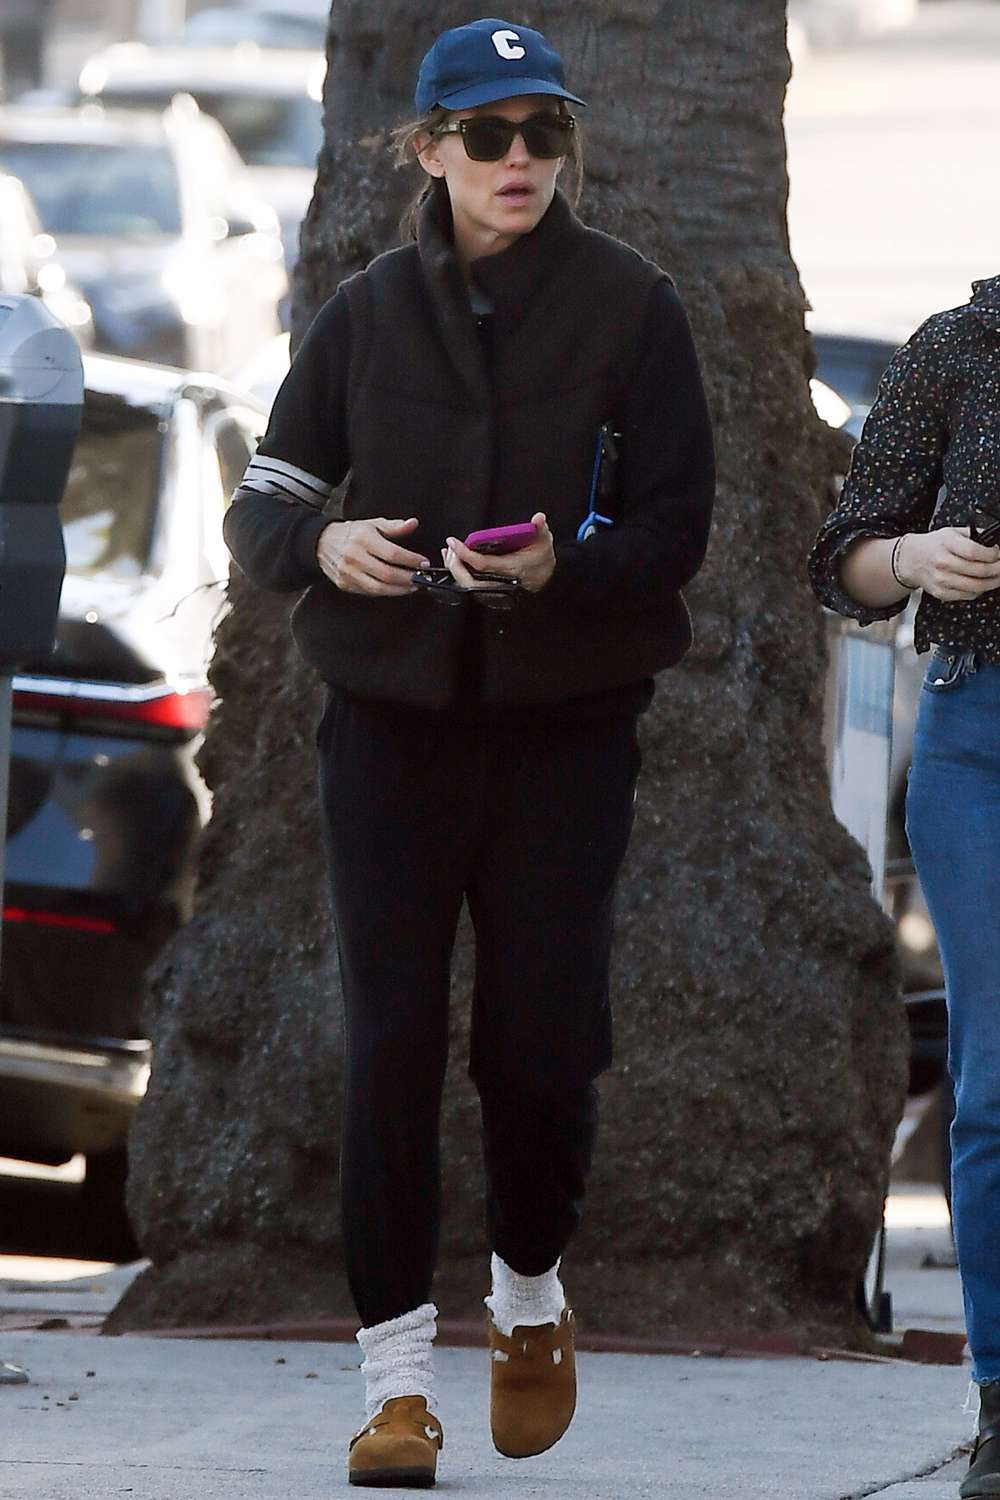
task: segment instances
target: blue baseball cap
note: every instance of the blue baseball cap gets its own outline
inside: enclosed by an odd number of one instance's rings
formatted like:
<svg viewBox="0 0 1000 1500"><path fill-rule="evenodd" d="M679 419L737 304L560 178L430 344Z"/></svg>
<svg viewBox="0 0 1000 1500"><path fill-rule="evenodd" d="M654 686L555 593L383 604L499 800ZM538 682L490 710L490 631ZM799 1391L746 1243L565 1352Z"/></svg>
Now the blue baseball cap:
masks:
<svg viewBox="0 0 1000 1500"><path fill-rule="evenodd" d="M585 101L566 91L564 66L560 56L538 31L495 18L485 18L444 32L424 56L419 72L415 95L416 111L423 116L436 106L451 109L461 109L523 95L547 94L585 106Z"/></svg>

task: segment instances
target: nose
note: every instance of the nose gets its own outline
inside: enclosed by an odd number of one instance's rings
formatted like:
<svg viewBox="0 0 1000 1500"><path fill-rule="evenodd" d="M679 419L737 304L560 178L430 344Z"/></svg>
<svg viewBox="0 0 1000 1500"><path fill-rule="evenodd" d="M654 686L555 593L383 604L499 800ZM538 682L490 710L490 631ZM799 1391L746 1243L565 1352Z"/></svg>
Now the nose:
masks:
<svg viewBox="0 0 1000 1500"><path fill-rule="evenodd" d="M522 133L518 131L515 135L504 161L508 164L522 164L530 161L530 155L525 144Z"/></svg>

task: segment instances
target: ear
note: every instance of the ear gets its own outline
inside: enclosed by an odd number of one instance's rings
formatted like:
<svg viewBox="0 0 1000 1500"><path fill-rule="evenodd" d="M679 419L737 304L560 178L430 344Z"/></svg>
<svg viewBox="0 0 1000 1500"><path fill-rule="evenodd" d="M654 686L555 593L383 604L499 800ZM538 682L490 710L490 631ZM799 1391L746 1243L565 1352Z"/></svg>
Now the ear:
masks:
<svg viewBox="0 0 1000 1500"><path fill-rule="evenodd" d="M425 171L432 177L441 178L445 176L445 167L439 153L439 143L436 137L421 133L414 139L414 146L418 161Z"/></svg>

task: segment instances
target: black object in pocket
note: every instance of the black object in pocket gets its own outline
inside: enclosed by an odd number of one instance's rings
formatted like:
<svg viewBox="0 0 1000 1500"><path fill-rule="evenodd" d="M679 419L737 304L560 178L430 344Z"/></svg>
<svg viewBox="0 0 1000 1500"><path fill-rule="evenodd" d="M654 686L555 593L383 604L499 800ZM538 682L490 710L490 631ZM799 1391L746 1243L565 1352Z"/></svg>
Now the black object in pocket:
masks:
<svg viewBox="0 0 1000 1500"><path fill-rule="evenodd" d="M955 689L970 675L977 670L977 654L971 650L939 649L934 651L924 679L923 686L927 691L940 693Z"/></svg>

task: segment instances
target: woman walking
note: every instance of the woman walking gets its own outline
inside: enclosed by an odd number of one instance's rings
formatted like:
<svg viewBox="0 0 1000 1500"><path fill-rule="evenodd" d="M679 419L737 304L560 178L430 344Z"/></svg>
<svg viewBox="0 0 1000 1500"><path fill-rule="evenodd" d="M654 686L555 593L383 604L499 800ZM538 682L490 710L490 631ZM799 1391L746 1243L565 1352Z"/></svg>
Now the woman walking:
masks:
<svg viewBox="0 0 1000 1500"><path fill-rule="evenodd" d="M907 798L907 833L942 955L948 999L950 1068L955 1085L956 1113L952 1130L953 1217L975 1381L981 1389L979 1432L970 1468L959 1492L963 1500L1000 1494L1000 1267L994 1230L1000 1221L1000 792L1000 547L990 543L1000 536L1000 283L1000 277L974 284L971 302L927 321L891 363L864 429L838 506L822 528L810 560L812 583L823 603L864 623L894 615L917 589L923 591L914 629L917 651L933 650L921 694Z"/></svg>
<svg viewBox="0 0 1000 1500"><path fill-rule="evenodd" d="M367 1421L349 1449L349 1479L356 1484L433 1484L442 1436L431 1363L437 1310L430 1299L439 1228L439 1112L447 1055L449 966L461 902L467 900L477 938L470 1067L481 1101L492 1289L487 1300L493 1440L502 1454L523 1458L552 1446L570 1424L575 1402L573 1324L560 1281L560 1259L579 1217L596 1132L596 1078L611 1062L608 974L613 891L630 833L639 760L635 722L652 697L653 675L685 654L691 633L680 591L704 560L714 486L711 431L685 311L668 276L625 245L583 226L555 184L568 160L579 166L577 127L560 57L538 32L490 18L444 32L424 58L416 89L417 122L396 133L402 153L425 172L413 239L345 283L315 317L275 403L269 427L228 512L226 534L236 562L262 588L306 591L293 616L297 644L330 689L318 735L321 799L344 993L347 1041L341 1184L346 1270L362 1324ZM610 422L622 436L614 501L597 501L594 482L599 433ZM329 495L350 474L341 519L322 513Z"/></svg>

